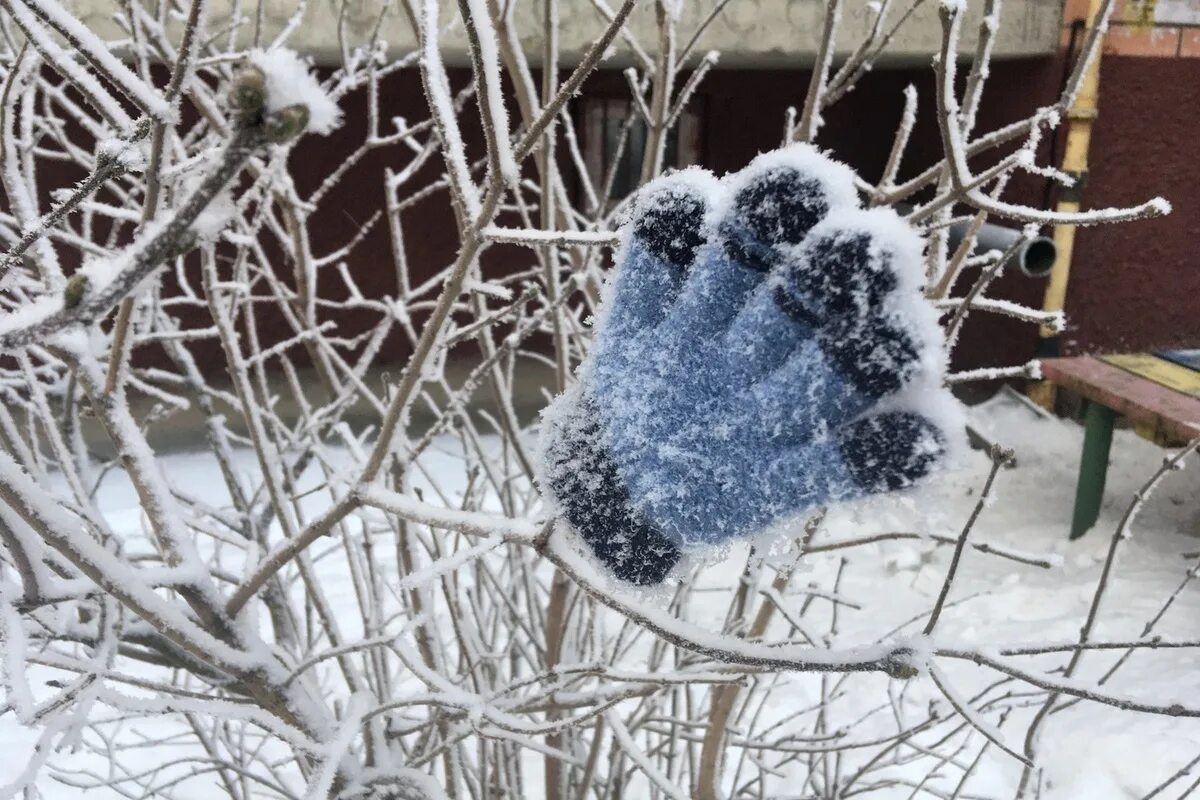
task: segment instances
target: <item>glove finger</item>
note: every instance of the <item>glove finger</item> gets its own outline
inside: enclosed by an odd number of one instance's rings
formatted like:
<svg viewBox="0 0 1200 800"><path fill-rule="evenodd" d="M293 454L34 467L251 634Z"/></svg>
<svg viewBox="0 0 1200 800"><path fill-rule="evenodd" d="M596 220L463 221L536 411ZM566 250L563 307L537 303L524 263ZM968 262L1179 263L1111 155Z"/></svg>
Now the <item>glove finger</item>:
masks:
<svg viewBox="0 0 1200 800"><path fill-rule="evenodd" d="M837 426L908 382L923 363L935 372L940 343L936 322L920 293L923 268L921 238L889 209L865 210L832 211L798 246L782 253L782 260L730 325L727 341L733 371L747 381L770 380L768 404L787 400L789 378L795 381L789 393L799 402L804 398L820 400L816 407L830 409L830 424ZM815 337L829 358L810 352L811 357L828 361L841 378L831 378L824 365L801 362L783 366L785 356L795 362L795 352L811 337ZM797 427L802 431L810 414L798 410ZM847 400L845 385L858 389L862 396Z"/></svg>
<svg viewBox="0 0 1200 800"><path fill-rule="evenodd" d="M761 156L729 180L729 199L719 214L716 244L708 249L689 275L680 300L672 311L669 323L686 340L711 341L728 327L766 277L772 265L780 260L781 253L803 239L809 229L833 209L853 207L858 203L851 171L804 144Z"/></svg>
<svg viewBox="0 0 1200 800"><path fill-rule="evenodd" d="M933 470L946 453L946 435L931 420L910 412L886 412L858 419L830 435L815 437L808 444L779 450L775 456L762 459L761 475L755 478L761 488L757 503L757 519L746 521L746 530L755 530L823 505L856 499L871 494L901 489L910 486Z"/></svg>
<svg viewBox="0 0 1200 800"><path fill-rule="evenodd" d="M744 410L750 428L744 435L761 447L796 446L827 435L842 424L872 407L878 399L865 394L828 358L819 340L811 339L799 344L787 357L776 363L775 368L747 387L733 400L733 406Z"/></svg>
<svg viewBox="0 0 1200 800"><path fill-rule="evenodd" d="M844 210L832 213L812 230L800 245L786 254L777 271L776 299L783 310L793 318L811 327L844 326L885 304L889 296L917 297L923 280L923 243L919 235L890 209Z"/></svg>
<svg viewBox="0 0 1200 800"><path fill-rule="evenodd" d="M731 404L746 422L741 435L766 446L783 444L795 445L819 438L879 404L882 400L899 392L921 374L925 366L909 333L889 317L874 317L861 326L829 336L824 332L818 337L800 343L770 371L765 368L767 360L756 353L747 354L763 371L733 399ZM771 345L764 341L758 351L766 351Z"/></svg>
<svg viewBox="0 0 1200 800"><path fill-rule="evenodd" d="M681 550L633 507L628 488L615 463L603 434L596 404L587 394L579 393L578 399L547 419L549 444L543 454L544 478L563 515L588 545L596 557L619 579L640 586L656 585L664 581L681 557Z"/></svg>
<svg viewBox="0 0 1200 800"><path fill-rule="evenodd" d="M839 375L841 382L850 387L856 396L857 409L832 420L835 425L859 413L865 408L899 392L920 375L932 376L936 370L935 351L922 343L910 321L895 313L883 313L877 310L851 324L822 329L818 336L818 344L828 360L831 370Z"/></svg>
<svg viewBox="0 0 1200 800"><path fill-rule="evenodd" d="M646 186L638 195L629 227L628 241L619 254L614 293L608 323L612 335L628 337L658 325L674 302L705 241L705 228L710 196L719 189L719 181L709 173L696 169L672 174Z"/></svg>
<svg viewBox="0 0 1200 800"><path fill-rule="evenodd" d="M810 146L798 145L758 157L731 180L732 202L718 225L723 248L731 262L765 274L769 271L789 248L803 241L811 230L832 211L857 207L858 202L852 172L845 166L829 159Z"/></svg>
<svg viewBox="0 0 1200 800"><path fill-rule="evenodd" d="M897 490L911 485L932 471L947 451L947 433L929 418L911 412L893 411L873 415L856 420L839 430L837 439L846 469L865 494Z"/></svg>
<svg viewBox="0 0 1200 800"><path fill-rule="evenodd" d="M773 369L802 341L812 336L812 330L795 324L796 318L782 311L775 300L776 291L769 286L779 280L774 273L793 256L795 248L828 214L857 207L857 198L849 171L807 146L799 146L761 157L732 179L733 198L719 225L720 250L727 262L722 264L727 286L750 286L744 297L734 290L714 292L720 311L734 315L728 326L726 341L731 366L741 380L752 382Z"/></svg>

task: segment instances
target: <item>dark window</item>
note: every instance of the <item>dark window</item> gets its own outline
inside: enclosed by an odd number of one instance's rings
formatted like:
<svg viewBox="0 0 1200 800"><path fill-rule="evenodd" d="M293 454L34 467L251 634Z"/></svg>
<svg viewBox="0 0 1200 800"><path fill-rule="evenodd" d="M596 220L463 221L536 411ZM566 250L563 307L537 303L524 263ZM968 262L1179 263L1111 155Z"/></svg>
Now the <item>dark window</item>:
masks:
<svg viewBox="0 0 1200 800"><path fill-rule="evenodd" d="M638 186L647 139L647 126L626 98L585 98L583 131L585 162L596 193L600 194L617 157L610 200L622 199ZM668 134L664 152L663 167L683 167L696 163L699 158L700 116L693 108L698 104L694 101L682 112L676 124ZM635 118L630 122L631 113Z"/></svg>

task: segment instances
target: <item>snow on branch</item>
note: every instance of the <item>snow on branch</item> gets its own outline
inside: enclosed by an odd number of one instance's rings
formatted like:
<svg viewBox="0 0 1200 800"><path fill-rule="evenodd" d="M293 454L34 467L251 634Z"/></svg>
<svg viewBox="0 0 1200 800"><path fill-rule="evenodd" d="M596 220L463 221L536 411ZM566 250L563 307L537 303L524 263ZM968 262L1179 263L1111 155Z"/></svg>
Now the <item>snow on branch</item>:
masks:
<svg viewBox="0 0 1200 800"><path fill-rule="evenodd" d="M518 244L529 247L540 247L548 245L575 245L616 247L620 241L620 236L617 232L603 231L550 231L531 229L519 229L490 226L482 230L482 235L492 242Z"/></svg>
<svg viewBox="0 0 1200 800"><path fill-rule="evenodd" d="M341 111L326 91L321 88L309 67L294 51L284 48L277 48L268 51L256 50L249 53L249 62L262 71L265 78L265 111L269 114L279 112L288 107L298 106L307 109L307 120L304 128L305 132L326 135L341 124Z"/></svg>

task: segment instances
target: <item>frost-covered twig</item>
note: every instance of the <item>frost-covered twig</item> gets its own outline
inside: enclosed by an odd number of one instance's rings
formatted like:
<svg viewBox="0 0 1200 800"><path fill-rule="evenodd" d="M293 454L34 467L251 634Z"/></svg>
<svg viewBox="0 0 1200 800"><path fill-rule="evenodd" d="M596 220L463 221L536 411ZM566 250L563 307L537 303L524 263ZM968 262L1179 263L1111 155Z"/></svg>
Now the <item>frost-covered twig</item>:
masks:
<svg viewBox="0 0 1200 800"><path fill-rule="evenodd" d="M194 244L198 236L192 225L241 169L246 160L267 140L259 126L246 126L239 129L222 153L217 163L170 219L148 231L116 260L94 262L75 274L59 296L46 296L22 310L0 318L0 348L13 349L44 338L73 325L85 326L96 322L118 302L170 258L184 255Z"/></svg>
<svg viewBox="0 0 1200 800"><path fill-rule="evenodd" d="M1080 630L1078 642L1082 646L1088 643L1099 620L1106 593L1109 588L1120 547L1130 535L1130 526L1148 497L1168 474L1182 467L1186 459L1200 448L1200 437L1170 457L1164 458L1161 465L1134 494L1111 538L1085 621ZM1032 760L1036 753L1041 723L1051 712L1058 701L1060 693L1105 702L1101 693L1072 686L1073 677L1086 651L1083 646L1073 650L1060 679L1056 678L1049 685L1054 689L1039 710L1027 729L1024 748L1026 756ZM1173 715L1200 715L1200 710L1191 710L1174 704L1158 712ZM1110 699L1111 704L1124 708L1152 705L1130 700ZM1023 770L1019 792L1024 791L1033 775L1034 770L1031 764Z"/></svg>
<svg viewBox="0 0 1200 800"><path fill-rule="evenodd" d="M492 242L518 244L529 247L540 247L548 245L595 245L613 247L619 243L619 234L608 231L551 231L531 229L515 229L492 226L484 229L481 234Z"/></svg>
<svg viewBox="0 0 1200 800"><path fill-rule="evenodd" d="M812 74L798 122L793 134L794 141L813 142L822 122L821 112L834 52L834 42L842 14L843 0L827 0L821 37L819 42Z"/></svg>
<svg viewBox="0 0 1200 800"><path fill-rule="evenodd" d="M969 536L977 520L989 501L992 487L1000 469L1012 460L1013 453L994 446L989 454L992 462L991 468L980 493L979 498L958 539L944 580L924 630L924 635L928 636L933 633L954 581Z"/></svg>

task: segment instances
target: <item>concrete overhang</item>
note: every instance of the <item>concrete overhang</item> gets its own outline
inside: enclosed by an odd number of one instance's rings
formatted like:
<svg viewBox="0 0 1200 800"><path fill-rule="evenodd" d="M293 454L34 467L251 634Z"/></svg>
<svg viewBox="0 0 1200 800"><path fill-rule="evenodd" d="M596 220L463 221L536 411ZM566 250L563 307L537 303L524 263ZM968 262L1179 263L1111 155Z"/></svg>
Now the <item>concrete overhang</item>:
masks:
<svg viewBox="0 0 1200 800"><path fill-rule="evenodd" d="M811 65L821 33L825 4L823 0L731 0L700 38L694 50L696 58L709 50L719 50L722 66L775 68ZM290 46L325 64L337 62L343 42L352 48L366 42L378 23L381 40L387 42L389 55L395 57L415 48L415 36L400 3L379 0L310 0L289 38ZM995 58L1006 59L1051 55L1058 47L1063 0L1005 0L994 50ZM887 48L879 63L884 66L926 62L939 46L938 0L922 0ZM298 9L295 0L209 0L209 33L228 30L235 6L246 23L241 27L248 41L262 3L263 41L268 42L288 26ZM602 32L606 20L590 0L561 0L559 47L565 64L576 60ZM872 27L878 3L871 0L847 0L836 42L838 55L847 55ZM542 51L541 22L544 4L535 0L518 3L515 15L527 57L536 65ZM76 0L75 10L92 29L109 39L123 36L113 17L120 11L117 0ZM442 0L443 52L450 65L465 64L465 37L454 0ZM657 34L652 1L642 0L632 17L631 28L636 39L647 52L656 50ZM681 4L678 34L681 47L720 1L694 0ZM972 54L982 17L982 2L968 2L960 53ZM606 66L623 66L632 62L628 44L619 38ZM906 8L905 2L895 2L886 27L890 28ZM606 0L611 8L617 0Z"/></svg>

